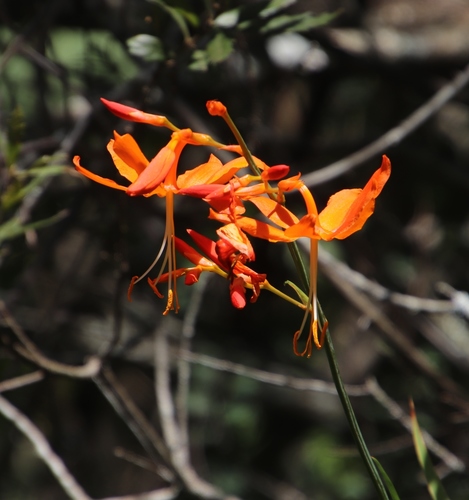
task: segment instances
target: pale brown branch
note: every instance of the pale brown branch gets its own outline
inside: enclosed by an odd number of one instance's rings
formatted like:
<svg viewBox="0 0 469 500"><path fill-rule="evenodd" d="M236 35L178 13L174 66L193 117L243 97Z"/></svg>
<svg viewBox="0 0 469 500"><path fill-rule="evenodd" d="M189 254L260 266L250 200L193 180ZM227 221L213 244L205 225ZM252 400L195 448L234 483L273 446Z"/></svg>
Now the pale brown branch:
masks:
<svg viewBox="0 0 469 500"><path fill-rule="evenodd" d="M178 495L180 490L177 486L173 486L139 494L135 494L123 496L107 497L100 500L170 500L175 499Z"/></svg>
<svg viewBox="0 0 469 500"><path fill-rule="evenodd" d="M0 411L6 419L10 420L23 434L33 445L39 457L43 460L69 497L74 500L91 500L91 499L71 474L60 457L53 451L44 435L32 421L0 394Z"/></svg>
<svg viewBox="0 0 469 500"><path fill-rule="evenodd" d="M303 391L309 391L337 395L336 387L333 383L317 379L305 378L300 378L262 370L248 367L244 365L225 360L221 360L210 356L186 351L176 353L190 362L216 370L234 374L275 386L288 388ZM368 392L363 386L357 385L345 385L349 396L367 396Z"/></svg>
<svg viewBox="0 0 469 500"><path fill-rule="evenodd" d="M459 394L460 390L459 386L451 379L441 374L438 370L421 351L415 348L411 341L401 330L383 311L381 306L376 304L373 300L342 278L342 274L336 270L336 266L324 260L320 262L320 269L344 296L352 304L375 323L386 336L389 342L393 345L423 373L432 379L437 386L449 392ZM303 242L300 239L300 245L303 246Z"/></svg>
<svg viewBox="0 0 469 500"><path fill-rule="evenodd" d="M310 187L318 185L329 181L355 168L366 161L377 155L385 153L393 146L398 144L420 126L447 103L451 99L469 82L469 63L464 69L438 91L433 96L398 125L390 130L373 142L352 154L327 166L305 175L302 179L305 184Z"/></svg>
<svg viewBox="0 0 469 500"><path fill-rule="evenodd" d="M155 392L162 431L164 439L169 451L171 464L185 488L194 495L204 499L223 500L236 500L236 497L228 495L200 477L194 469L190 461L189 452L181 438L180 429L177 419L173 397L171 392L170 371L170 352L168 342L168 332L164 323L155 331L154 353L155 371Z"/></svg>
<svg viewBox="0 0 469 500"><path fill-rule="evenodd" d="M109 367L104 367L100 375L93 379L99 389L112 406L116 412L135 436L147 453L152 458L160 476L168 482L174 481L174 474L165 466L158 463L158 458L154 451L166 461L168 460L168 452L164 442L155 429L147 420L141 411L135 404L117 378Z"/></svg>
<svg viewBox="0 0 469 500"><path fill-rule="evenodd" d="M20 376L0 382L0 393L6 392L12 390L24 387L31 384L36 383L44 379L44 371L36 371L31 373Z"/></svg>
<svg viewBox="0 0 469 500"><path fill-rule="evenodd" d="M328 266L333 266L338 274L345 280L357 289L365 292L374 298L381 301L385 300L400 307L416 312L445 313L459 311L456 303L452 300L441 300L417 297L392 291L376 282L370 280L360 273L352 269L342 262L337 259L330 253L320 249L319 256L319 263Z"/></svg>
<svg viewBox="0 0 469 500"><path fill-rule="evenodd" d="M182 357L178 357L178 384L175 401L180 431L180 436L182 444L188 451L189 448L188 415L187 403L189 394L191 371L190 363ZM181 333L180 346L180 351L190 351L192 339L195 333L195 327L198 315L203 303L203 297L208 281L211 277L211 273L203 273L199 279L198 286L193 288L191 299L184 317Z"/></svg>
<svg viewBox="0 0 469 500"><path fill-rule="evenodd" d="M89 357L85 364L81 366L74 366L61 363L46 357L39 349L28 337L24 331L11 314L4 302L0 299L0 313L3 317L5 322L24 346L15 346L15 350L21 355L39 366L39 367L52 373L78 378L90 378L96 376L99 372L101 368L101 360L97 357L93 356Z"/></svg>

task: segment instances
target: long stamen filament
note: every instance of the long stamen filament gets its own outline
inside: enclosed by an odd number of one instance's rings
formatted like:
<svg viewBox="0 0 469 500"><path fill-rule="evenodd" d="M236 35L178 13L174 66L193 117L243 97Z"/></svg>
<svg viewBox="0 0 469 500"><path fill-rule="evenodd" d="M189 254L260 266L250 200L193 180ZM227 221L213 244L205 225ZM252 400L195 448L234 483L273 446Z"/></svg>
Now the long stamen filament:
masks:
<svg viewBox="0 0 469 500"><path fill-rule="evenodd" d="M321 348L321 344L319 341L317 333L318 321L317 289L317 277L318 255L318 240L314 239L311 239L310 248L310 300L312 307L312 319L311 328L314 342L317 348Z"/></svg>
<svg viewBox="0 0 469 500"><path fill-rule="evenodd" d="M158 262L165 249L167 241L167 240L166 233L160 248L154 260L147 270L139 277L134 281L133 280L133 285L134 285L140 281L145 277L148 275Z"/></svg>

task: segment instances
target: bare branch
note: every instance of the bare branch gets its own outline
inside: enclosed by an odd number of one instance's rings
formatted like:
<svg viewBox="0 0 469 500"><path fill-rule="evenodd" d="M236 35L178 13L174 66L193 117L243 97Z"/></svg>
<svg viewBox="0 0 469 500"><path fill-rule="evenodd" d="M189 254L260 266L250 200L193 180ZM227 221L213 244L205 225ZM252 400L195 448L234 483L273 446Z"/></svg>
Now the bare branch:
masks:
<svg viewBox="0 0 469 500"><path fill-rule="evenodd" d="M91 355L84 365L80 366L74 366L61 363L46 357L39 349L28 337L12 315L4 302L0 299L0 313L3 317L5 322L20 341L24 347L20 346L14 348L20 355L33 362L43 369L53 373L64 375L77 378L90 378L96 376L99 372L101 368L101 360L97 357Z"/></svg>
<svg viewBox="0 0 469 500"><path fill-rule="evenodd" d="M371 299L348 282L342 278L341 273L337 271L336 266L324 260L320 261L320 269L347 299L353 305L373 321L386 336L388 340L422 372L432 379L439 387L449 392L459 394L461 391L459 387L453 380L439 372L436 368L422 352L415 348L409 339L383 311L381 307L374 303ZM302 240L299 240L300 246L304 247Z"/></svg>
<svg viewBox="0 0 469 500"><path fill-rule="evenodd" d="M191 465L187 448L181 438L181 432L176 416L173 398L171 393L170 374L170 354L168 342L168 333L163 322L162 326L156 330L154 350L155 356L155 390L159 415L164 439L169 451L171 464L187 490L200 498L218 500L235 500L236 497L227 495L200 477Z"/></svg>
<svg viewBox="0 0 469 500"><path fill-rule="evenodd" d="M457 308L456 304L451 300L441 300L425 298L394 292L377 283L370 280L360 273L352 269L329 253L321 249L319 253L319 263L329 266L334 266L337 273L339 273L343 279L347 281L357 289L365 292L374 298L381 301L386 300L396 305L415 312L445 313L452 312L456 312Z"/></svg>
<svg viewBox="0 0 469 500"><path fill-rule="evenodd" d="M185 449L189 451L188 418L188 414L187 403L189 391L191 371L189 362L182 357L178 357L178 386L175 401L180 431L180 435L181 441ZM191 351L191 341L195 333L195 326L200 309L202 305L202 301L206 286L211 276L211 273L202 273L199 279L198 286L193 288L190 302L183 321L180 344L180 351Z"/></svg>
<svg viewBox="0 0 469 500"><path fill-rule="evenodd" d="M44 379L44 371L36 371L31 373L20 376L7 380L0 382L0 393L8 391L17 389L40 381Z"/></svg>
<svg viewBox="0 0 469 500"><path fill-rule="evenodd" d="M160 476L170 482L174 481L174 474L165 466L158 464L158 458L155 454L155 450L166 462L168 459L168 453L166 447L158 433L135 404L109 367L105 367L100 375L94 378L94 382L118 414L135 436L148 454L153 460Z"/></svg>
<svg viewBox="0 0 469 500"><path fill-rule="evenodd" d="M377 155L384 153L393 146L398 144L438 111L464 87L469 83L469 64L462 71L457 74L455 78L442 87L433 97L416 110L398 125L387 132L379 138L363 148L350 155L327 166L306 175L302 178L304 183L310 187L318 185L329 181L355 168L366 161Z"/></svg>
<svg viewBox="0 0 469 500"><path fill-rule="evenodd" d="M45 463L69 497L74 500L92 500L77 482L68 470L60 457L53 451L44 435L32 421L0 394L0 412L18 428L33 445L38 455Z"/></svg>
<svg viewBox="0 0 469 500"><path fill-rule="evenodd" d="M317 379L309 379L295 377L248 367L244 365L225 360L221 360L210 356L186 351L181 351L176 354L182 357L188 361L194 363L217 370L235 374L261 382L280 387L303 391L311 391L329 394L337 395L336 387L333 383ZM349 396L367 396L368 392L363 386L357 385L346 385L346 389Z"/></svg>
<svg viewBox="0 0 469 500"><path fill-rule="evenodd" d="M180 489L174 486L170 487L164 488L157 490L152 491L139 494L135 494L123 496L111 497L107 497L100 500L171 500L177 497Z"/></svg>

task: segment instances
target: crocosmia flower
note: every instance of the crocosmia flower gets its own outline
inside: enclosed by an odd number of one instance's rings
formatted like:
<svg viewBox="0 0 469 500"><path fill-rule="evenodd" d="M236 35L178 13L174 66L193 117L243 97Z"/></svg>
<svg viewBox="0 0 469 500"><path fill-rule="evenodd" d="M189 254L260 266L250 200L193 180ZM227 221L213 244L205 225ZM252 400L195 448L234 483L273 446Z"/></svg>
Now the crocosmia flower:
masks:
<svg viewBox="0 0 469 500"><path fill-rule="evenodd" d="M278 185L279 192L287 192L297 189L301 194L305 202L307 213L300 219L281 204L267 197L254 197L250 199L270 222L275 225L247 217L241 216L236 217L236 224L247 234L274 242L291 242L302 237L309 238L311 242L310 255L310 281L309 304L311 311L311 326L305 349L298 351L297 342L305 323L294 336L294 350L296 354L310 356L313 343L320 349L322 343L318 331L317 284L318 240L344 239L361 229L366 221L374 211L375 201L389 178L391 171L391 163L387 157L383 156L381 166L372 176L363 189L345 189L331 196L326 206L322 211L318 212L314 198L311 192L298 176L280 181ZM232 222L232 217L211 210L210 217L224 223ZM325 334L323 329L321 337Z"/></svg>

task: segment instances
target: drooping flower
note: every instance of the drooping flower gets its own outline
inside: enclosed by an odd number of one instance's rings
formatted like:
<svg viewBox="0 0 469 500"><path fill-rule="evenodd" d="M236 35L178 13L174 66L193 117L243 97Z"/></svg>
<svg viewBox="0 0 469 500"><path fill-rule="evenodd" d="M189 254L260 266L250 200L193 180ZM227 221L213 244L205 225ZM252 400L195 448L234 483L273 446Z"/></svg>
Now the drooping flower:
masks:
<svg viewBox="0 0 469 500"><path fill-rule="evenodd" d="M280 193L291 191L295 189L301 193L305 202L307 213L300 219L281 204L267 197L252 197L250 200L274 225L251 218L242 216L237 216L236 223L247 234L274 242L291 242L303 237L309 238L311 243L310 254L310 281L309 304L311 311L311 326L305 349L302 352L298 351L297 342L305 323L305 320L294 338L294 350L296 354L310 356L313 342L319 349L322 345L323 329L320 340L318 332L317 287L317 274L318 240L344 239L362 228L364 224L374 211L375 201L389 178L391 171L391 163L387 157L383 156L381 166L372 176L363 189L345 189L331 196L324 210L318 213L315 201L309 189L297 176L293 178L280 181L278 187ZM224 223L232 222L232 216L211 210L210 217Z"/></svg>
<svg viewBox="0 0 469 500"><path fill-rule="evenodd" d="M107 148L119 173L130 182L130 185L124 185L98 175L81 166L79 156L75 156L73 160L76 170L97 183L126 192L130 196L150 196L155 195L166 198L166 220L165 233L161 247L154 262L143 275L132 279L131 286L147 275L161 258L162 264L160 275L167 266L170 275L167 304L164 314L173 309L177 312L179 308L176 290L171 278L172 272L176 267L175 261L174 195L183 190L194 190L198 184L223 183L230 179L243 165L241 161L236 164L220 166L221 162L214 157L205 164L180 176L178 185L177 167L181 153L186 145L212 146L218 148L226 147L205 134L196 133L189 129L178 129L163 117L146 113L131 107L103 99L103 102L113 113L122 118L133 121L168 127L173 131L169 142L149 161L130 134L120 135L116 132L108 144Z"/></svg>
<svg viewBox="0 0 469 500"><path fill-rule="evenodd" d="M185 285L191 285L197 282L202 272L213 272L230 281L230 295L233 306L239 309L246 306L245 291L247 287L252 290L251 302L255 302L260 294L261 287L266 283L266 275L255 272L244 264L248 258L243 252L244 248L239 242L240 236L236 234L236 229L232 227L226 231L217 233L222 237L216 242L191 229L186 230L197 245L207 257L203 255L179 238L175 237L175 248L195 266L173 270L172 276L174 280L185 275ZM157 296L162 297L157 288L157 284L168 281L171 277L169 271L153 280L147 280ZM251 249L247 248L248 255L255 257Z"/></svg>

